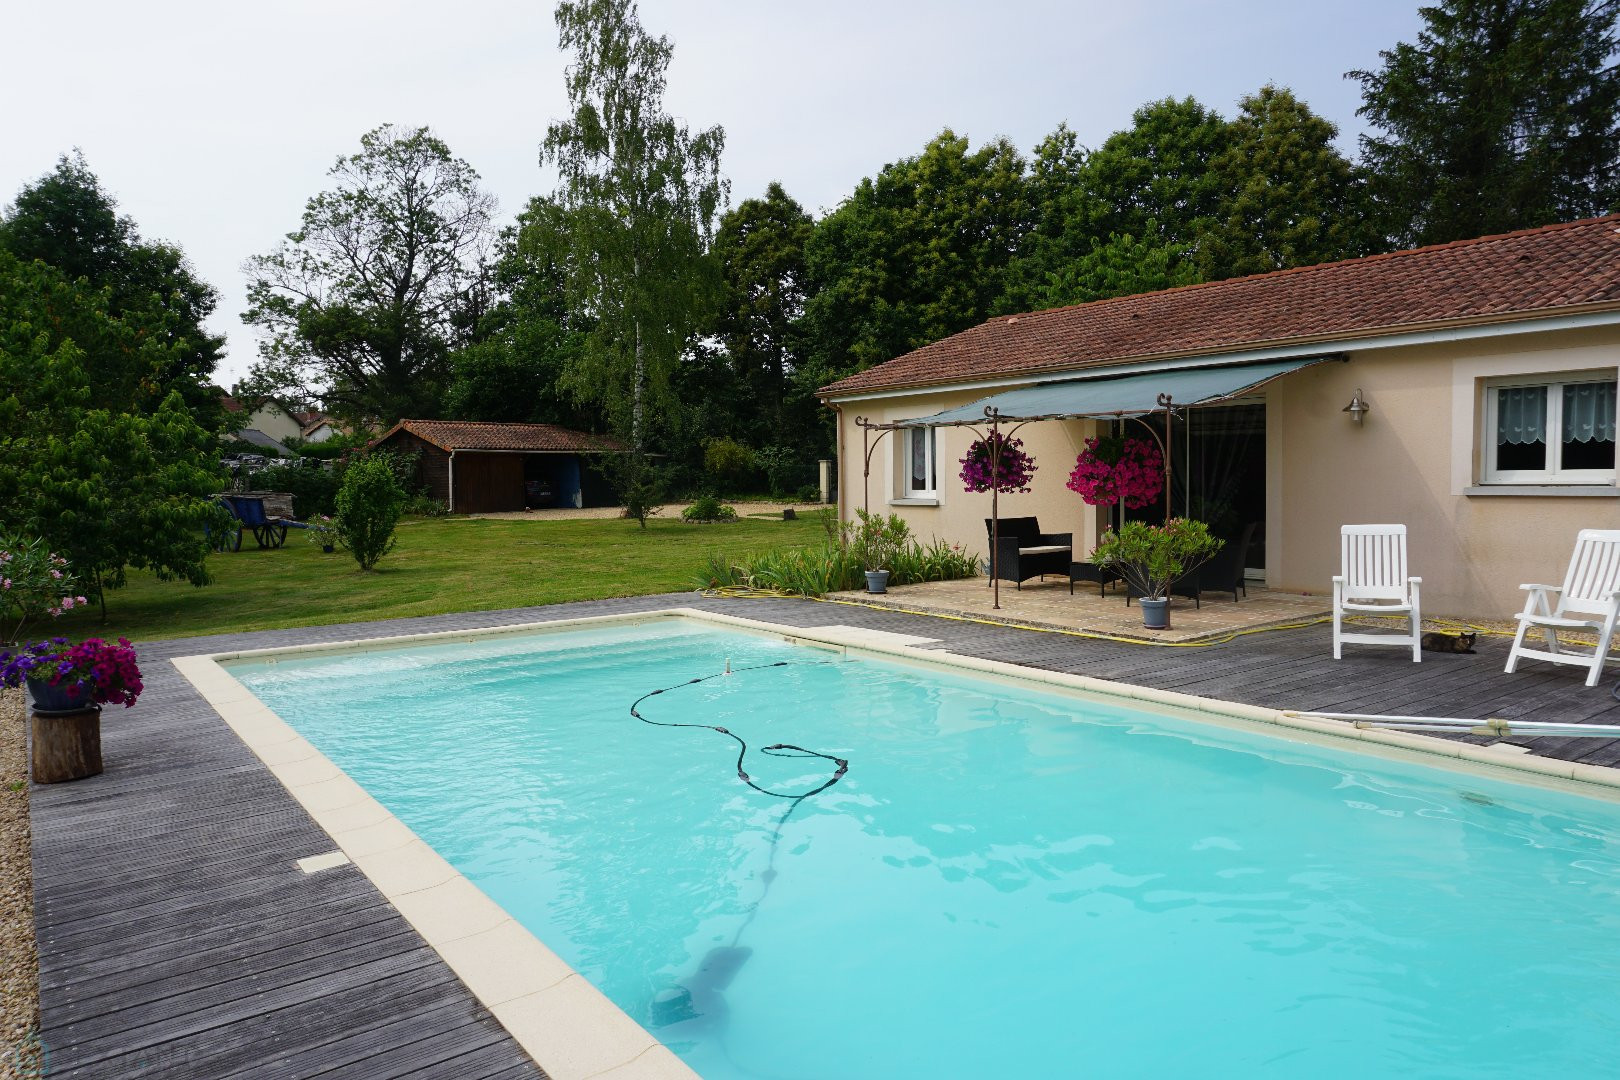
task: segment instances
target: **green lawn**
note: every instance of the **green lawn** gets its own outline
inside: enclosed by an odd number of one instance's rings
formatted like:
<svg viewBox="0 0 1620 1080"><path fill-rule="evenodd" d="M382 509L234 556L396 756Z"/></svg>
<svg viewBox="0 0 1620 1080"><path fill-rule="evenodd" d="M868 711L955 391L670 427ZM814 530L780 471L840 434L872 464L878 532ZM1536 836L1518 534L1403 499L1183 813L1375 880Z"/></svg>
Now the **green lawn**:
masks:
<svg viewBox="0 0 1620 1080"><path fill-rule="evenodd" d="M133 572L126 588L108 592L108 620L104 625L96 608L30 627L31 634L122 635L137 641L535 605L691 589L710 551L738 555L777 547L810 545L822 537L822 524L809 514L795 521L748 519L725 525L696 525L653 517L645 530L628 520L516 521L452 518L408 520L399 527L397 547L371 573L361 573L348 553L322 554L300 530L291 532L283 549L258 550L249 534L241 551L210 557L215 583L202 589Z"/></svg>

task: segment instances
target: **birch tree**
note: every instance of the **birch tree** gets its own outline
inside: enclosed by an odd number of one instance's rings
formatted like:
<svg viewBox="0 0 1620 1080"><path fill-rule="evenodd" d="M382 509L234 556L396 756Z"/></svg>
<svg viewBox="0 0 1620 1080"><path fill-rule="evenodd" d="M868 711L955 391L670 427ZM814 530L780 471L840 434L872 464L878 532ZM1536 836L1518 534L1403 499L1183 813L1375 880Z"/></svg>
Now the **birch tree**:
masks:
<svg viewBox="0 0 1620 1080"><path fill-rule="evenodd" d="M571 115L548 126L540 163L557 168L560 181L554 200L561 211L559 226L548 233L566 270L567 307L593 324L581 351L565 372L565 384L582 404L601 406L639 460L646 453L649 428L670 400L670 377L713 300L714 278L705 258L717 213L727 201L728 186L718 173L725 132L718 125L696 133L664 112L663 97L673 47L668 38L651 36L642 25L633 0L566 0L555 9L561 47L573 55L565 77Z"/></svg>

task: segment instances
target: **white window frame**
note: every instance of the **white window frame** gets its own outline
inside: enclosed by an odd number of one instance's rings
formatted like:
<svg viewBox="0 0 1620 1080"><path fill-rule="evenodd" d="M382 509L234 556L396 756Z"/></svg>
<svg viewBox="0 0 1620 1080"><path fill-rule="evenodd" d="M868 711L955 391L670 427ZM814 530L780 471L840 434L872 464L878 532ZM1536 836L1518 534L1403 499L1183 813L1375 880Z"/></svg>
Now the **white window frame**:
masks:
<svg viewBox="0 0 1620 1080"><path fill-rule="evenodd" d="M938 429L934 427L903 428L903 453L901 463L900 492L903 499L938 499ZM913 451L913 439L925 438L926 470L932 486L924 488L913 488L911 481L911 467Z"/></svg>
<svg viewBox="0 0 1620 1080"><path fill-rule="evenodd" d="M1616 469L1562 470L1563 430L1562 421L1563 387L1572 384L1616 382L1616 374L1612 370L1600 371L1552 373L1490 379L1483 382L1483 420L1480 432L1480 484L1550 485L1613 484L1616 478ZM1498 389L1546 387L1547 413L1544 422L1548 468L1540 470L1504 470L1494 467L1497 444Z"/></svg>

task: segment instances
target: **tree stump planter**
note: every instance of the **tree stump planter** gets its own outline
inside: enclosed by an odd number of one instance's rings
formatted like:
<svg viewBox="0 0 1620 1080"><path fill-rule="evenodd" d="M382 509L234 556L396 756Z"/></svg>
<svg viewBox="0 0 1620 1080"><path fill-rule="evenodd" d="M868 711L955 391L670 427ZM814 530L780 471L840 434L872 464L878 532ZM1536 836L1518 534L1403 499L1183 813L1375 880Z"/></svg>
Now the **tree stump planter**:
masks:
<svg viewBox="0 0 1620 1080"><path fill-rule="evenodd" d="M32 778L35 783L46 784L75 780L100 774L103 770L100 734L100 707L94 706L70 711L33 711L31 718Z"/></svg>

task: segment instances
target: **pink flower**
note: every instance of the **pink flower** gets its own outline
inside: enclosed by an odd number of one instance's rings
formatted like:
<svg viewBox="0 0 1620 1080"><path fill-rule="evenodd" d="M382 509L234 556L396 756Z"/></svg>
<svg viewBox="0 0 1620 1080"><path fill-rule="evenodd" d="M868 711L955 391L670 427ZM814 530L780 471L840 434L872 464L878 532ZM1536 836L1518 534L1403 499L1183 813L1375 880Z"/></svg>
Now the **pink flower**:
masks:
<svg viewBox="0 0 1620 1080"><path fill-rule="evenodd" d="M1108 507L1122 501L1127 508L1142 508L1157 501L1164 489L1163 458L1157 445L1149 440L1133 438L1088 438L1066 486L1080 494L1088 504Z"/></svg>

